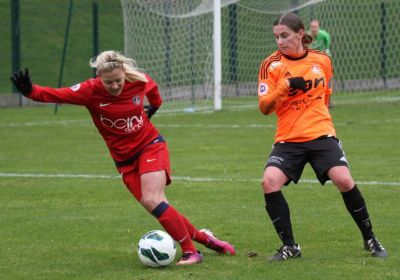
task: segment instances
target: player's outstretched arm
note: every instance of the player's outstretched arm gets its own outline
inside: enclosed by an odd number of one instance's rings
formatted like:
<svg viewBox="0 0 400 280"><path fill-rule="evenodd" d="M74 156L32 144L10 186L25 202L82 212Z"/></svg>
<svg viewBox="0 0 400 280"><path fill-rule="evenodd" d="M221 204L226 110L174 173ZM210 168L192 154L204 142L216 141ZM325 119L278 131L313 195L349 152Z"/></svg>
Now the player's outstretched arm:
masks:
<svg viewBox="0 0 400 280"><path fill-rule="evenodd" d="M90 101L90 97L92 90L90 82L88 81L77 84L71 87L61 88L57 88L45 87L32 83L29 73L29 71L26 67L24 71L21 70L14 73L10 78L13 83L20 92L26 97L35 101L47 103L66 103L78 105L87 105Z"/></svg>
<svg viewBox="0 0 400 280"><path fill-rule="evenodd" d="M28 96L32 91L32 82L30 77L28 68L25 68L25 71L19 70L21 71L14 72L14 73L10 78L11 80L19 91L25 96Z"/></svg>

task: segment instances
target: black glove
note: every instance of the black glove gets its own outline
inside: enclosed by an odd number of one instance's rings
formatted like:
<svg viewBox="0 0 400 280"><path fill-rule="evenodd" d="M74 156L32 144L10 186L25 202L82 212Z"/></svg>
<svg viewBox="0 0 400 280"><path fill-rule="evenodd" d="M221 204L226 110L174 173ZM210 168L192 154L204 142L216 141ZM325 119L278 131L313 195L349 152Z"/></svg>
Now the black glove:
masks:
<svg viewBox="0 0 400 280"><path fill-rule="evenodd" d="M288 78L290 88L293 89L300 89L304 92L306 92L307 91L306 82L303 77L295 77L291 78Z"/></svg>
<svg viewBox="0 0 400 280"><path fill-rule="evenodd" d="M10 78L11 80L19 91L25 96L28 96L32 91L32 83L30 78L28 69L26 67L25 69L25 73L21 70L17 72L14 73Z"/></svg>
<svg viewBox="0 0 400 280"><path fill-rule="evenodd" d="M158 107L155 107L151 105L144 105L144 112L145 112L149 119L155 114L158 109Z"/></svg>

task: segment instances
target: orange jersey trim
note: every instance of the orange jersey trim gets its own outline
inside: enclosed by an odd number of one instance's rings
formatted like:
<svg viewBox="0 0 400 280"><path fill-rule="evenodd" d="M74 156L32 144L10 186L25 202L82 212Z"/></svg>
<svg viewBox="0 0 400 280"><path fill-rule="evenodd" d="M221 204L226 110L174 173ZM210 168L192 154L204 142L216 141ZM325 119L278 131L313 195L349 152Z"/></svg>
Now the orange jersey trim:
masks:
<svg viewBox="0 0 400 280"><path fill-rule="evenodd" d="M271 63L275 62L280 61L282 55L283 55L281 51L279 51L274 55L269 57L263 61L260 67L259 75L259 79L261 79L263 80L268 78L268 72L267 70Z"/></svg>

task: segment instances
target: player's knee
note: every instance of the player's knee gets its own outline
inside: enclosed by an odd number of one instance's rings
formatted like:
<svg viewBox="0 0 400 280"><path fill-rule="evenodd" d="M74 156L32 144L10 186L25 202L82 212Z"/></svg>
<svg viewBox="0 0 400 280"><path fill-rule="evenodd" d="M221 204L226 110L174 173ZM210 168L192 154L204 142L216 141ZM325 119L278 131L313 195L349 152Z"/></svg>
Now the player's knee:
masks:
<svg viewBox="0 0 400 280"><path fill-rule="evenodd" d="M264 176L263 180L261 185L262 185L264 192L267 193L276 191L280 190L281 186L281 185L278 181L274 176Z"/></svg>
<svg viewBox="0 0 400 280"><path fill-rule="evenodd" d="M345 192L349 191L353 188L355 183L351 177L343 177L336 178L333 182L341 192Z"/></svg>
<svg viewBox="0 0 400 280"><path fill-rule="evenodd" d="M141 198L140 202L143 207L150 212L160 203L160 199L158 199L155 195L149 194L143 194Z"/></svg>

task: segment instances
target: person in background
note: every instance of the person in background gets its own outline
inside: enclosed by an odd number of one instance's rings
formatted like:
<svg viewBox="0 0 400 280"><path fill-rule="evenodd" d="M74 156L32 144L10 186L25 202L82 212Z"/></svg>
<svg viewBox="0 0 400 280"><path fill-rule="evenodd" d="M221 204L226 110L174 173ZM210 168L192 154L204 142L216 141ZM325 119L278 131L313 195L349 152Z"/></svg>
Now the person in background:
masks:
<svg viewBox="0 0 400 280"><path fill-rule="evenodd" d="M167 232L180 244L183 254L176 265L189 265L202 262L203 257L193 244L192 239L221 254L235 255L235 250L229 243L219 240L209 230L199 230L191 224L189 220L175 209L168 201L164 191L166 186L171 183L171 176L169 156L166 142L152 123L150 119L162 104L162 100L156 84L149 75L143 73L137 69L134 60L125 56L113 50L101 52L95 59L90 60L90 66L96 69L97 78L92 78L68 88L53 88L32 84L29 74L28 69L14 73L11 79L20 92L27 97L39 102L66 103L85 106L90 113L94 123L107 146L124 183L128 189L147 211L153 215ZM150 104L144 106L145 97Z"/></svg>
<svg viewBox="0 0 400 280"><path fill-rule="evenodd" d="M313 49L319 50L331 56L330 48L331 40L330 34L327 31L320 28L320 24L319 20L315 19L310 22L310 33L313 38L313 41L309 47Z"/></svg>
<svg viewBox="0 0 400 280"><path fill-rule="evenodd" d="M326 53L327 55L331 56L331 55L330 49L331 39L330 35L326 30L320 29L320 24L319 20L315 19L310 22L310 33L313 38L312 42L309 46L309 48L319 50ZM328 108L333 108L333 104L331 100L330 101L330 96L327 96L328 101L327 102Z"/></svg>

